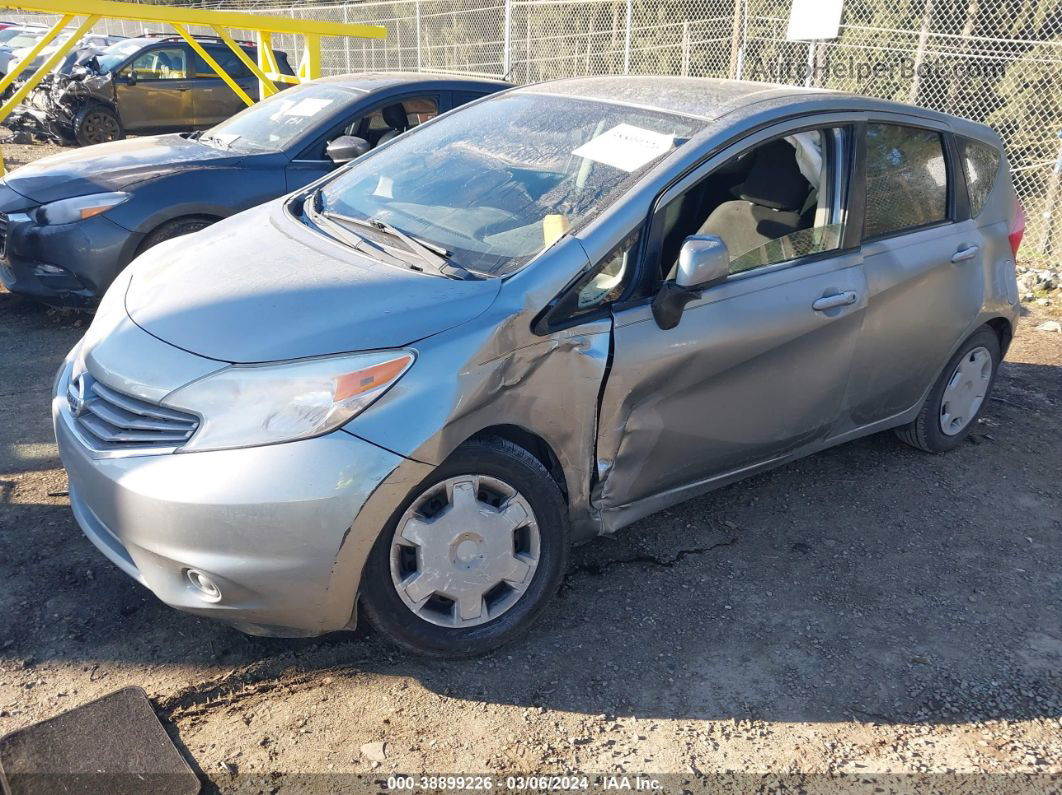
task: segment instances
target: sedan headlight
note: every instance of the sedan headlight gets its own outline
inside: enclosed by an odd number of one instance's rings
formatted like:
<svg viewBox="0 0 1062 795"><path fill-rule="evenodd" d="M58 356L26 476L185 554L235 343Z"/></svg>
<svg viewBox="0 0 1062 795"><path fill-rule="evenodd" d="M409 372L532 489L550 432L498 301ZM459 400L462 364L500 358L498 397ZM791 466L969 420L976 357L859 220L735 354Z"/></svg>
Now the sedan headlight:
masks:
<svg viewBox="0 0 1062 795"><path fill-rule="evenodd" d="M385 393L412 366L415 356L411 351L393 350L380 352L340 356L269 365L233 365L176 390L163 401L163 405L197 414L202 418L198 431L181 449L187 452L263 445L317 436L343 425Z"/></svg>
<svg viewBox="0 0 1062 795"><path fill-rule="evenodd" d="M76 197L60 200L43 205L36 210L34 218L38 224L45 225L67 224L93 217L127 201L131 198L131 194L123 192L108 192Z"/></svg>

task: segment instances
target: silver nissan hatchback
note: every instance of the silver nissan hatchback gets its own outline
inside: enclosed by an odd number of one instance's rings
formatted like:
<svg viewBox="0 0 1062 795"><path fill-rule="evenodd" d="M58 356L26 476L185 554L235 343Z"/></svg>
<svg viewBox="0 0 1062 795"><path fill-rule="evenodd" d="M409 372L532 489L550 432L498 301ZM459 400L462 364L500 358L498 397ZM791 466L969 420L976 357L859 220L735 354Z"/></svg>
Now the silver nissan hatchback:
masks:
<svg viewBox="0 0 1062 795"><path fill-rule="evenodd" d="M151 249L123 272L57 375L52 411L74 514L88 538L115 564L175 608L228 621L247 632L294 636L351 628L359 605L380 632L406 649L438 657L478 654L514 638L542 612L564 575L569 547L699 494L842 442L890 428L919 449L941 453L959 445L984 408L1019 312L1013 263L1024 225L998 135L985 126L922 109L833 92L700 79L612 77L551 82L502 92L423 124L305 189Z"/></svg>

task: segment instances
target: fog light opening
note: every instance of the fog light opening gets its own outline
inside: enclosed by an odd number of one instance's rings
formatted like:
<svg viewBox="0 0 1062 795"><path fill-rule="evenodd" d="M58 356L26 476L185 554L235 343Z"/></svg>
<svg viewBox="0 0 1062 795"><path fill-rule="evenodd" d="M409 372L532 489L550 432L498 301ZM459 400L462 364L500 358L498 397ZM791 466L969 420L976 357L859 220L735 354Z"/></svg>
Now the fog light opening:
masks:
<svg viewBox="0 0 1062 795"><path fill-rule="evenodd" d="M221 601L222 596L220 588L208 575L201 571L196 569L188 569L184 572L190 585L197 595L205 601L213 603Z"/></svg>

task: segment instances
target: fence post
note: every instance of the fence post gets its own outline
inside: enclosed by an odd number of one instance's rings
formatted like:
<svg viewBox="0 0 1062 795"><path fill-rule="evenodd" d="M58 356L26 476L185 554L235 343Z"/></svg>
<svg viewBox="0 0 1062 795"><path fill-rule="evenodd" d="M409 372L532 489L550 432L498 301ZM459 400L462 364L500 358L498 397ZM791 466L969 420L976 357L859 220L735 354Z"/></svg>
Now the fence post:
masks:
<svg viewBox="0 0 1062 795"><path fill-rule="evenodd" d="M729 69L728 74L732 79L740 79L743 58L744 28L744 0L733 0L732 30Z"/></svg>
<svg viewBox="0 0 1062 795"><path fill-rule="evenodd" d="M914 62L914 73L908 99L909 104L917 104L920 87L920 69L923 64L934 15L934 0L926 0L917 46Z"/></svg>
<svg viewBox="0 0 1062 795"><path fill-rule="evenodd" d="M625 29L624 52L624 65L623 74L629 74L631 49L632 29L633 0L626 0L626 18Z"/></svg>
<svg viewBox="0 0 1062 795"><path fill-rule="evenodd" d="M349 73L353 71L351 61L351 54L350 37L344 37L345 72ZM343 6L343 20L345 23L350 21L349 18L349 6Z"/></svg>
<svg viewBox="0 0 1062 795"><path fill-rule="evenodd" d="M681 75L688 78L690 67L690 51L691 45L690 38L689 19L684 19L682 27L682 56Z"/></svg>
<svg viewBox="0 0 1062 795"><path fill-rule="evenodd" d="M1042 216L1043 224L1040 249L1045 256L1051 257L1054 246L1054 234L1055 216L1054 207L1057 201L1060 184L1062 177L1062 129L1058 133L1060 143L1057 158L1051 173Z"/></svg>
<svg viewBox="0 0 1062 795"><path fill-rule="evenodd" d="M513 0L505 0L503 23L504 27L503 34L503 51L502 74L503 79L508 79L512 68L512 58L511 54L512 40L511 34L512 16L512 4Z"/></svg>
<svg viewBox="0 0 1062 795"><path fill-rule="evenodd" d="M416 67L417 71L422 71L422 43L421 20L421 6L419 0L415 4L415 26L416 48Z"/></svg>

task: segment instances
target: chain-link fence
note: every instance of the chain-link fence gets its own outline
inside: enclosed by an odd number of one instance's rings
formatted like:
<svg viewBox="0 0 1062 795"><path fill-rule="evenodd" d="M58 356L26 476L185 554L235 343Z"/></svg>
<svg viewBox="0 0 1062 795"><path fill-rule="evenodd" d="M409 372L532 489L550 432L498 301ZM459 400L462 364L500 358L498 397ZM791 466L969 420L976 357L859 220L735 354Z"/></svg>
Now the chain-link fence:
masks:
<svg viewBox="0 0 1062 795"><path fill-rule="evenodd" d="M1018 191L1028 212L1027 253L1062 251L1062 241L1052 247L1054 205L1058 198L1062 159L1062 0L847 0L838 39L814 44L786 41L790 0L396 0L323 4L303 2L278 5L275 0L209 1L200 6L387 26L386 40L325 38L321 47L325 73L389 70L444 71L501 76L520 82L593 74L672 74L734 78L839 89L931 107L994 125L1006 142ZM103 21L109 32L133 36L144 30L137 22ZM274 46L287 50L293 61L300 55L297 37L275 36Z"/></svg>

